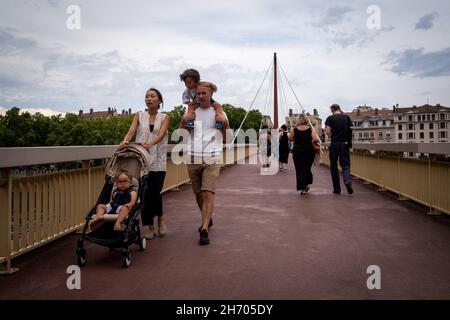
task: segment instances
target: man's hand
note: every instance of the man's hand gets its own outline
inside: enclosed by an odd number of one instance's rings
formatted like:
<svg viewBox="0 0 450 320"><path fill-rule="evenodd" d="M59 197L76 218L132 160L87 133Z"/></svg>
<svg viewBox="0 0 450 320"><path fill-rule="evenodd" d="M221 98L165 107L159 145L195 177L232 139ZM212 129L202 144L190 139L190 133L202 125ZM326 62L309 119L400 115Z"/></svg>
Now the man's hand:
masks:
<svg viewBox="0 0 450 320"><path fill-rule="evenodd" d="M188 112L194 112L198 107L198 105L197 104L193 102L189 102L188 105Z"/></svg>

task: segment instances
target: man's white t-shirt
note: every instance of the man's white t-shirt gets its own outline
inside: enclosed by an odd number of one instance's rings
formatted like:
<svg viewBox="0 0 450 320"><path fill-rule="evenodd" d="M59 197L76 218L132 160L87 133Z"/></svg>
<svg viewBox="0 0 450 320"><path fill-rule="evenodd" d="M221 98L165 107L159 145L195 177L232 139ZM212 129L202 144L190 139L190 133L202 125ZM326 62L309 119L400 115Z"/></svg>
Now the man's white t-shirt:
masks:
<svg viewBox="0 0 450 320"><path fill-rule="evenodd" d="M188 154L196 156L216 156L221 154L223 146L223 139L222 132L215 128L215 111L213 107L205 108L198 107L195 111L196 116L195 123L195 127L192 131L188 143Z"/></svg>

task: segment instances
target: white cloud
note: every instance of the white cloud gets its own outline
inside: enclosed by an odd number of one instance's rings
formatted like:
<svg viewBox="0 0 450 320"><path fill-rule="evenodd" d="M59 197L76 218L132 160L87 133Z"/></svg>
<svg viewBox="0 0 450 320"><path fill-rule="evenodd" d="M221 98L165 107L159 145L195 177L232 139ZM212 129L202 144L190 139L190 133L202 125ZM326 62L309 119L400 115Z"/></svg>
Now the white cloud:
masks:
<svg viewBox="0 0 450 320"><path fill-rule="evenodd" d="M325 116L331 103L340 103L347 110L358 104L390 106L398 101L401 105L420 104L418 93L428 91L431 99L449 105L450 93L444 88L449 77L419 79L411 79L394 74L381 65L390 52L403 52L412 48L426 48L426 52L438 52L450 46L447 33L450 27L448 19L434 20L434 27L425 32L413 30L417 19L430 12L439 12L440 17L450 14L450 8L445 1L431 0L425 4L421 1L378 1L381 11L382 29L378 31L366 29L367 8L372 2L350 0L334 5L323 1L265 0L214 2L203 0L184 2L169 0L163 2L138 0L129 3L102 1L78 1L81 8L81 30L71 31L64 26L68 15L64 11L73 1L65 0L35 1L21 2L6 0L2 5L0 20L1 41L0 46L0 104L6 107L48 107L66 112L88 111L92 107L104 110L108 107L144 109L143 96L148 87L156 87L164 94L166 111L181 103L181 92L185 89L177 76L186 68L197 68L203 78L215 82L219 88L216 97L218 101L246 107L252 102L275 50L302 104L317 108ZM255 104L262 107L264 103L264 91ZM287 96L289 106L296 106L296 100Z"/></svg>
<svg viewBox="0 0 450 320"><path fill-rule="evenodd" d="M39 113L44 115L47 116L51 116L55 115L56 116L60 114L63 116L67 113L56 110L49 108L22 108L24 109L20 109L20 113L24 113L27 112L31 114ZM7 108L0 106L0 115L5 115L6 113L10 108Z"/></svg>

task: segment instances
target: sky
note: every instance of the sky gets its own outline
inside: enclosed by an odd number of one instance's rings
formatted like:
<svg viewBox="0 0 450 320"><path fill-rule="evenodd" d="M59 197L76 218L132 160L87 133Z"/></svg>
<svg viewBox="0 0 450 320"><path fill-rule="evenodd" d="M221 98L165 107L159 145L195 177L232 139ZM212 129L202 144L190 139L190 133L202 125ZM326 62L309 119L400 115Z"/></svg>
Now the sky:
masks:
<svg viewBox="0 0 450 320"><path fill-rule="evenodd" d="M159 89L164 97L164 112L180 104L184 86L178 75L188 68L198 69L203 80L213 81L219 87L214 100L247 109L251 107L272 116L271 62L276 51L280 68L279 93L280 114L285 115L290 108L297 113L303 108L310 113L316 108L323 119L329 114L329 105L339 103L344 111L350 111L360 105L391 108L395 104L402 106L421 105L426 103L450 106L450 4L449 0L376 1L346 1L246 0L210 1L139 0L117 1L95 0L86 1L44 0L37 1L2 0L0 15L0 114L13 107L46 114L89 112L90 107L97 111L113 107L119 110L132 108L133 112L145 110L144 98L146 90L151 87Z"/></svg>

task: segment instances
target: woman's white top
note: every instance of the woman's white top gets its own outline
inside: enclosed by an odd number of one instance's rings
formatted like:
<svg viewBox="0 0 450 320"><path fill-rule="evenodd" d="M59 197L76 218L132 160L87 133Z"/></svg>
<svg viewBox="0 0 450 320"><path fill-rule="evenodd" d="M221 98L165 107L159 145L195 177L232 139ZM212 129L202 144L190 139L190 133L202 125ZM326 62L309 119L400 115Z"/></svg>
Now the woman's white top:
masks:
<svg viewBox="0 0 450 320"><path fill-rule="evenodd" d="M163 113L158 112L155 119L153 131L151 133L150 129L149 116L148 112L139 112L138 114L139 118L136 135L136 143L143 143L150 140L155 139L158 135L163 122L167 115ZM168 136L167 131L162 139L162 140L148 149L150 157L150 167L149 171L166 171L167 154Z"/></svg>

